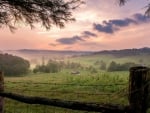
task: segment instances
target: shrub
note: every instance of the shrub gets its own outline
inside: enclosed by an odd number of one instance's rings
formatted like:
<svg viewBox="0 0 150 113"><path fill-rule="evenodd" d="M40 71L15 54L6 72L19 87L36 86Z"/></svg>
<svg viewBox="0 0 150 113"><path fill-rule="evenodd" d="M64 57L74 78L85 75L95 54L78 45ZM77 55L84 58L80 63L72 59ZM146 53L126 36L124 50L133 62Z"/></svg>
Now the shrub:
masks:
<svg viewBox="0 0 150 113"><path fill-rule="evenodd" d="M92 66L90 66L86 68L86 70L91 72L92 73L97 73L98 72L96 68Z"/></svg>
<svg viewBox="0 0 150 113"><path fill-rule="evenodd" d="M102 59L100 62L100 69L102 70L106 70L106 64Z"/></svg>
<svg viewBox="0 0 150 113"><path fill-rule="evenodd" d="M33 70L34 73L40 72L49 73L56 73L60 71L61 70L61 66L59 62L51 60L50 59L46 65L42 64L43 65L37 65Z"/></svg>
<svg viewBox="0 0 150 113"><path fill-rule="evenodd" d="M117 64L116 62L112 61L108 67L108 69L106 70L111 71L128 71L130 67L136 66L139 65L132 62L128 62L123 64Z"/></svg>

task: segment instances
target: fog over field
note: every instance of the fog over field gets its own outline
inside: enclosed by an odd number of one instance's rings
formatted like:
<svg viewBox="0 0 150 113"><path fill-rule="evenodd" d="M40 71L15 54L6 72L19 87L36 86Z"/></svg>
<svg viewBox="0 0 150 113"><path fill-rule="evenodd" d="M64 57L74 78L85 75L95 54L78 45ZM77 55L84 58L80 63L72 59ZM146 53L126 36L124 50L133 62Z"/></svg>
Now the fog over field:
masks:
<svg viewBox="0 0 150 113"><path fill-rule="evenodd" d="M83 113L150 113L150 108L147 107L150 102L150 93L149 89L150 85L150 25L150 0L0 0L0 113Z"/></svg>
<svg viewBox="0 0 150 113"><path fill-rule="evenodd" d="M72 59L75 63L76 62L82 62L86 61L87 57L92 59L96 61L97 60L104 60L108 58L110 62L111 61L115 60L118 62L123 62L123 60L127 62L139 62L142 58L142 63L146 65L149 65L150 53L150 48L144 47L146 48L138 48L128 49L116 50L112 50L94 51L96 52L90 51L66 51L68 50L63 51L51 50L35 50L29 49L13 50L9 50L1 52L3 53L7 53L22 57L30 61L30 63L35 65L37 64L41 64L43 60L46 62L51 59L52 60L70 60ZM82 59L83 60L78 61L77 59ZM73 60L74 59L76 59L77 60Z"/></svg>

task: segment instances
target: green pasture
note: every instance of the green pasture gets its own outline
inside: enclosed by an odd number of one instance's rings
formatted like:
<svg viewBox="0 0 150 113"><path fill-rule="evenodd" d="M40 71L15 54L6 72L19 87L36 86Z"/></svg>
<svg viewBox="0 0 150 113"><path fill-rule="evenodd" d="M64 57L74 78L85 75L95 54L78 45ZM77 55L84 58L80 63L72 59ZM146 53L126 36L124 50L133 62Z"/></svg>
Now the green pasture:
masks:
<svg viewBox="0 0 150 113"><path fill-rule="evenodd" d="M67 61L77 62L82 64L86 66L89 65L93 65L94 67L94 63L97 61L104 61L107 65L108 66L110 62L114 61L121 64L128 62L132 62L143 65L150 66L150 56L148 55L140 55L130 56L122 57L118 57L111 55L89 55L85 56L82 56L71 58Z"/></svg>
<svg viewBox="0 0 150 113"><path fill-rule="evenodd" d="M127 97L128 81L128 72L101 72L94 74L88 73L83 71L80 75L72 75L69 70L65 70L59 73L45 74L41 73L35 74L30 74L26 76L18 77L5 77L5 91L12 92L19 94L31 96L37 96L46 97L52 99L58 99L66 100L79 101L86 102L105 103L116 104L127 105L128 103ZM76 111L65 109L53 107L38 105L29 105L14 101L13 100L5 99L5 111L9 113L76 113L80 111ZM83 111L80 113L88 113ZM116 84L120 84L121 85L116 85Z"/></svg>
<svg viewBox="0 0 150 113"><path fill-rule="evenodd" d="M150 65L150 56L139 56L121 57L117 57L110 55L95 55L89 56L91 55L87 56L82 56L65 59L63 60L66 62L74 62L79 63L83 66L85 67L92 66L96 67L97 71L96 73L93 73L88 70L82 69L79 70L81 74L77 75L72 74L70 73L74 70L68 69L64 69L57 73L35 73L37 74L30 73L30 74L19 77L5 77L5 91L12 92L23 95L31 96L35 96L46 97L50 99L58 99L75 101L86 102L102 103L113 104L128 105L128 84L129 72L119 71L121 72L111 72L103 71L97 68L94 63L97 61L99 61L103 60L107 65L108 66L110 62L114 61L118 63L122 63L131 62L140 63L146 65ZM90 113L86 111L77 111L49 106L37 105L30 105L18 102L13 100L7 99L5 99L5 112L8 113ZM33 69L35 64L31 64Z"/></svg>

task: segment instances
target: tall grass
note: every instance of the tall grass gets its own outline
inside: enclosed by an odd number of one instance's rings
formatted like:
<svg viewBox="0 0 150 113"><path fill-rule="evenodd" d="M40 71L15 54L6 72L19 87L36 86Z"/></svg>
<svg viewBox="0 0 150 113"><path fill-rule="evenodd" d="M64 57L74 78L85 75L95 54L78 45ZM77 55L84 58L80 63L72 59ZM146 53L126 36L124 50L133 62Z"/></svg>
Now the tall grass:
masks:
<svg viewBox="0 0 150 113"><path fill-rule="evenodd" d="M19 77L5 77L5 90L8 91L17 93L25 95L36 96L40 96L50 98L61 99L65 100L80 101L88 102L105 103L118 104L127 105L128 103L127 97L126 95L122 97L121 96L125 93L127 86L128 88L128 72L114 72L116 73L110 72L101 72L94 74L88 73L84 71L79 75L72 75L69 70L65 70L61 72L56 74L57 73L45 74L41 73L37 74L32 74L27 76ZM68 113L76 113L80 111L75 111L64 109L53 107L45 106L33 105L29 105L18 102L12 100L6 99L5 102L5 110L9 112L10 113L36 113ZM125 84L123 85L114 85L116 84ZM121 91L123 88L125 91ZM82 112L80 113L85 113L86 112Z"/></svg>

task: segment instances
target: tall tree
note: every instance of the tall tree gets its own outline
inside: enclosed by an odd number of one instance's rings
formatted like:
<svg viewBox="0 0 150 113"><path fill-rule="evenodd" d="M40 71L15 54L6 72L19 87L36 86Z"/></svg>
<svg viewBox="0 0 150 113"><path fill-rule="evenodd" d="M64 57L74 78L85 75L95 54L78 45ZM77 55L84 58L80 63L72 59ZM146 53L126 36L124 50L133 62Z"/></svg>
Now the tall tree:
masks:
<svg viewBox="0 0 150 113"><path fill-rule="evenodd" d="M52 25L55 25L61 28L64 27L64 24L69 21L73 21L75 20L72 15L72 10L76 8L81 4L84 3L80 0L67 0L69 1L63 0L0 0L0 28L6 26L7 26L11 29L10 30L16 29L15 28L16 23L24 23L31 26L31 28L35 28L35 24L39 23L47 29L50 29Z"/></svg>
<svg viewBox="0 0 150 113"><path fill-rule="evenodd" d="M146 17L147 16L150 16L150 3L146 6L144 7L147 8L145 12ZM122 5L123 5L128 1L130 0L119 0L119 4Z"/></svg>

